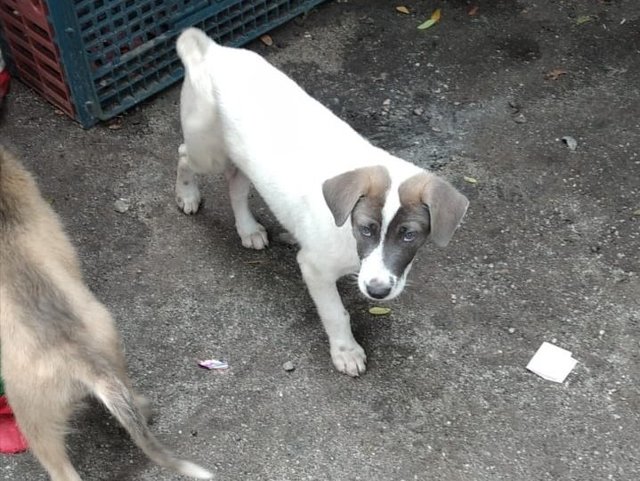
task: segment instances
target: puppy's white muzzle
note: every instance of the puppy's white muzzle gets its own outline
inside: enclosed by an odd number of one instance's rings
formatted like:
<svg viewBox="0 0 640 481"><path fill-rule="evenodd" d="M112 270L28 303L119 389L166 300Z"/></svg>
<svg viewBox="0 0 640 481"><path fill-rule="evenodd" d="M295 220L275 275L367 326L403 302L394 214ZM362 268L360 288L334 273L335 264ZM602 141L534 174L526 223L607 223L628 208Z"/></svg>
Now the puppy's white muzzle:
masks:
<svg viewBox="0 0 640 481"><path fill-rule="evenodd" d="M360 271L358 275L358 285L361 292L369 299L380 301L388 301L398 296L404 289L406 282L406 278L411 266L411 262L407 267L400 277L396 276L385 266L382 255L382 249L378 247L362 260Z"/></svg>

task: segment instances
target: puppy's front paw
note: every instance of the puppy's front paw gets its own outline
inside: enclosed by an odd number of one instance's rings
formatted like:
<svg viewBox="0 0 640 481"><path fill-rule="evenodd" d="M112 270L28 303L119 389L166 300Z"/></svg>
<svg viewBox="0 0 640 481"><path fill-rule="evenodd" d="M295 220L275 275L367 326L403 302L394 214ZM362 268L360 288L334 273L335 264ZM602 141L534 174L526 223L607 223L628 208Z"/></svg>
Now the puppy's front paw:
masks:
<svg viewBox="0 0 640 481"><path fill-rule="evenodd" d="M247 248L250 248L258 250L264 249L268 244L268 238L266 230L262 225L256 222L252 229L242 229L238 228L238 233L241 239L242 245Z"/></svg>
<svg viewBox="0 0 640 481"><path fill-rule="evenodd" d="M198 210L200 205L201 199L200 193L198 188L194 183L190 183L187 185L176 186L176 201L180 209L186 214L195 214Z"/></svg>
<svg viewBox="0 0 640 481"><path fill-rule="evenodd" d="M366 371L366 356L365 352L359 344L354 341L353 344L336 346L331 348L331 356L335 367L339 371L353 377L357 377Z"/></svg>

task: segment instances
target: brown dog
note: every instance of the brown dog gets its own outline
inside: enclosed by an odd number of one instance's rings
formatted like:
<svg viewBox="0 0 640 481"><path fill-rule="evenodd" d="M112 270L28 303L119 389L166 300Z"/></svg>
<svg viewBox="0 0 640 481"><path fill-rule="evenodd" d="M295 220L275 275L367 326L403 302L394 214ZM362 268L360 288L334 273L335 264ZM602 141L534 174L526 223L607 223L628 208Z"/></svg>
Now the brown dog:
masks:
<svg viewBox="0 0 640 481"><path fill-rule="evenodd" d="M193 463L178 459L159 442L149 430L144 412L148 410L147 401L133 392L127 373L119 336L109 313L84 284L78 260L57 216L41 195L31 175L0 146L0 364L7 394L19 425L33 452L54 481L82 481L66 454L64 439L67 423L76 403L89 394L97 397L128 431L135 442L155 463L185 475L202 479L211 479L213 474Z"/></svg>

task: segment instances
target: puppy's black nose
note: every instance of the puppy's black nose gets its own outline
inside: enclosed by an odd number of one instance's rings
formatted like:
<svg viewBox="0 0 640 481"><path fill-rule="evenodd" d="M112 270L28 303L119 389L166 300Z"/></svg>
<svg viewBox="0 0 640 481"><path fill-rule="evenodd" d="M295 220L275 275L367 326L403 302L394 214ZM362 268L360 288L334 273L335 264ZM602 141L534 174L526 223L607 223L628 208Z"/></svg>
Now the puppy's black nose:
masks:
<svg viewBox="0 0 640 481"><path fill-rule="evenodd" d="M391 291L391 286L388 285L377 280L373 280L370 284L368 284L366 288L368 294L373 298L378 299L382 299L388 296Z"/></svg>

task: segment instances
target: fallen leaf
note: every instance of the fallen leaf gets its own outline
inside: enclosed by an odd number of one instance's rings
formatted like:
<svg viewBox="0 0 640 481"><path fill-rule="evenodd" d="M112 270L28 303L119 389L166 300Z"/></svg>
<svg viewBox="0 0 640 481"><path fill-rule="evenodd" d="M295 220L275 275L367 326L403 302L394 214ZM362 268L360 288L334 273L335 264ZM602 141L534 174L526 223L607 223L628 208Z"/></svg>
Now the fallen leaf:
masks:
<svg viewBox="0 0 640 481"><path fill-rule="evenodd" d="M435 10L430 18L418 26L417 28L421 30L427 29L431 27L441 20L441 8L440 10L439 8Z"/></svg>
<svg viewBox="0 0 640 481"><path fill-rule="evenodd" d="M479 8L479 6L478 5L474 5L469 7L468 12L467 12L469 16L476 16L478 12Z"/></svg>
<svg viewBox="0 0 640 481"><path fill-rule="evenodd" d="M558 80L559 77L567 74L568 72L567 70L560 68L556 68L545 74L545 79L548 80Z"/></svg>
<svg viewBox="0 0 640 481"><path fill-rule="evenodd" d="M405 6L396 6L396 10L401 13L406 14L410 14L410 13L409 9Z"/></svg>
<svg viewBox="0 0 640 481"><path fill-rule="evenodd" d="M391 312L390 308L374 306L369 309L369 313L373 315L386 315L390 313Z"/></svg>
<svg viewBox="0 0 640 481"><path fill-rule="evenodd" d="M640 209L638 209L634 211L633 214L635 216L640 216Z"/></svg>
<svg viewBox="0 0 640 481"><path fill-rule="evenodd" d="M477 179L468 176L464 176L463 179L464 181L469 183L472 184L477 184Z"/></svg>
<svg viewBox="0 0 640 481"><path fill-rule="evenodd" d="M417 28L421 30L427 29L435 25L436 21L435 21L432 19L428 19L428 20L418 26Z"/></svg>
<svg viewBox="0 0 640 481"><path fill-rule="evenodd" d="M260 41L267 46L271 46L273 45L273 41L272 37L266 34L260 37Z"/></svg>
<svg viewBox="0 0 640 481"><path fill-rule="evenodd" d="M576 21L576 25L581 25L592 21L595 20L594 16L592 15L581 15L577 17Z"/></svg>

